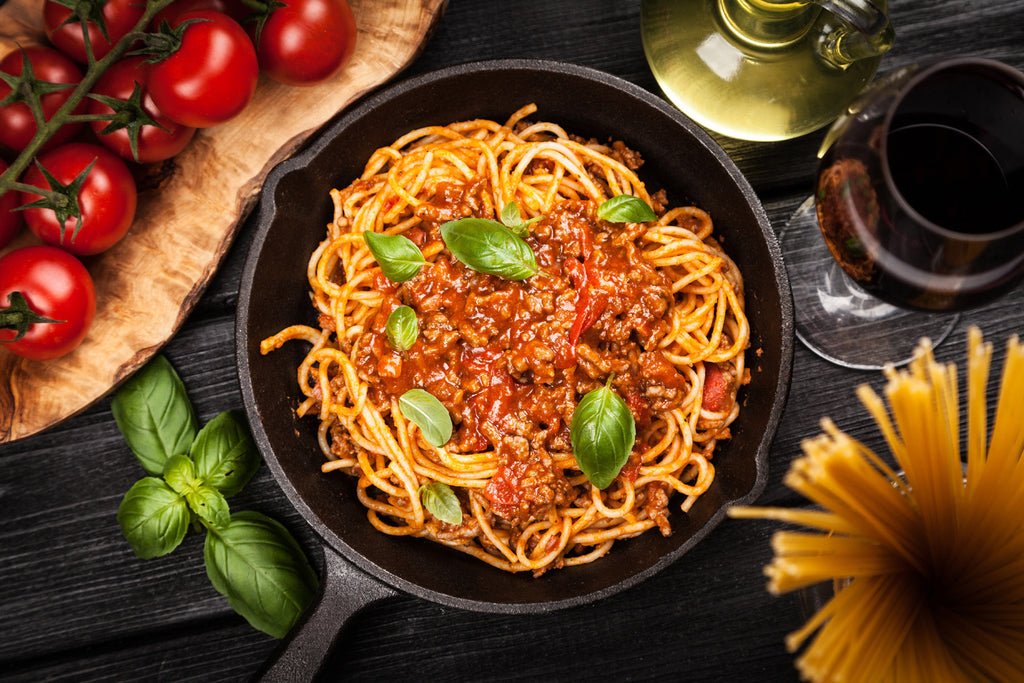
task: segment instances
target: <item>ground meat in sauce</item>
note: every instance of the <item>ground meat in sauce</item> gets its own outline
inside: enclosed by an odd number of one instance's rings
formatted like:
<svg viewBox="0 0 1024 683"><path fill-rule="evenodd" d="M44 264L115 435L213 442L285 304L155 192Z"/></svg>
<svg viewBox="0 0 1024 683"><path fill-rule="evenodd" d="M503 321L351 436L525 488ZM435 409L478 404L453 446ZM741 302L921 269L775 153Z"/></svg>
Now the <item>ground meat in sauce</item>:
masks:
<svg viewBox="0 0 1024 683"><path fill-rule="evenodd" d="M668 329L667 315L673 300L670 279L642 258L632 236L596 218L594 204L582 201L562 203L530 228L529 242L545 275L517 282L475 272L443 251L414 278L402 284L379 282L385 297L379 313L357 343L356 361L358 373L369 385L370 398L381 406L415 386L429 391L449 409L456 427L448 449L469 452L496 449L500 466L485 493L495 514L517 525L542 515L549 506L568 504L571 488L551 454L569 450L569 422L578 400L615 372L614 388L625 398L639 426L648 423L652 413L678 407L686 394L687 381L655 346ZM439 225L445 221L471 215L494 219L482 209L481 186L442 186L435 202L416 211L423 222L410 237L422 247L440 241ZM415 345L403 354L390 347L384 327L390 312L400 305L410 305L417 313L421 332Z"/></svg>

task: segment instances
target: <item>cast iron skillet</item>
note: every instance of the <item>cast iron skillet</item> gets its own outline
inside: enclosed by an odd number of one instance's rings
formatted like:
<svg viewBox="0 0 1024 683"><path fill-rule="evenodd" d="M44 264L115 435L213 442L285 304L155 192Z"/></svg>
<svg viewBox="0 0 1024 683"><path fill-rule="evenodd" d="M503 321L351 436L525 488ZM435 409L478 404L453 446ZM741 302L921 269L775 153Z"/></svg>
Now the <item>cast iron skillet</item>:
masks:
<svg viewBox="0 0 1024 683"><path fill-rule="evenodd" d="M607 74L574 65L532 60L501 60L457 66L400 82L355 104L318 136L305 151L277 166L268 177L260 202L257 230L242 278L236 324L237 364L247 416L262 454L287 497L323 540L326 559L321 597L266 672L270 676L302 681L316 673L344 622L360 608L400 591L460 609L509 613L531 613L585 604L633 586L678 559L723 519L726 505L751 503L766 486L768 452L788 390L793 340L793 317L789 286L773 231L752 188L720 147L694 123L651 93ZM732 428L733 438L715 453L716 483L686 515L676 509L671 517L674 533L666 539L656 532L618 543L612 553L593 564L545 573L542 577L502 572L473 558L425 540L389 537L373 530L354 494L354 480L343 474L321 475L315 418L297 419L293 411L301 396L296 384L296 370L308 346L295 341L264 357L259 354L259 341L294 323L315 324L305 276L307 262L332 216L329 189L346 185L359 175L371 152L417 127L483 117L501 121L530 101L539 107L533 118L557 122L574 134L623 140L646 159L640 173L651 191L666 188L671 205L691 202L711 212L717 236L743 272L752 337L747 359L752 381L742 390L744 409Z"/></svg>

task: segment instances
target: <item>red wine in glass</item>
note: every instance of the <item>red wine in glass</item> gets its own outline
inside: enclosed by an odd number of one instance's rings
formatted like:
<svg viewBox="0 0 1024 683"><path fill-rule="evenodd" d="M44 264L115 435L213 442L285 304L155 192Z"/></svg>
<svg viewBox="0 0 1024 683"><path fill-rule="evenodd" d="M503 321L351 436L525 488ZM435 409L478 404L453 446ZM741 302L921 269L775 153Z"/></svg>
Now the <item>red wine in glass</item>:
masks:
<svg viewBox="0 0 1024 683"><path fill-rule="evenodd" d="M955 326L959 311L989 302L1017 284L1024 275L1024 75L1004 63L965 56L897 69L876 81L827 132L813 194L792 216L782 234L781 245L793 292L797 337L810 349L831 362L851 368L872 369L909 362L920 339L927 336L937 346Z"/></svg>
<svg viewBox="0 0 1024 683"><path fill-rule="evenodd" d="M929 311L954 311L987 303L1016 284L1024 274L1024 75L1000 63L966 58L919 69L904 82L848 119L820 163L816 202L818 222L829 249L848 276L869 293L897 306Z"/></svg>

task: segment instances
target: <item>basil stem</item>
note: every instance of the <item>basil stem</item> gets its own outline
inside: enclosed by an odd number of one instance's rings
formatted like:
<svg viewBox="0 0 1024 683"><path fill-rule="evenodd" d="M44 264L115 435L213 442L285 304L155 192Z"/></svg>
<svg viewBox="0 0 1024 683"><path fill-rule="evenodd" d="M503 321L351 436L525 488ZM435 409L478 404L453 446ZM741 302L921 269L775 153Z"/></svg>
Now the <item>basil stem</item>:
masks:
<svg viewBox="0 0 1024 683"><path fill-rule="evenodd" d="M455 493L448 485L442 482L430 482L421 486L418 492L425 508L435 517L449 524L461 524L463 517L461 506Z"/></svg>
<svg viewBox="0 0 1024 683"><path fill-rule="evenodd" d="M415 311L409 306L404 305L398 307L391 312L386 323L386 331L389 341L394 348L401 352L408 351L415 343L419 332L417 319Z"/></svg>
<svg viewBox="0 0 1024 683"><path fill-rule="evenodd" d="M580 469L593 485L602 490L611 484L624 466L633 447L636 437L636 426L631 412L623 399L609 388L613 377L609 377L608 382L605 386L587 393L579 402L572 416L570 426L570 438L575 458Z"/></svg>
<svg viewBox="0 0 1024 683"><path fill-rule="evenodd" d="M414 388L405 392L399 399L399 405L405 417L418 426L425 439L432 445L439 448L443 446L450 440L453 428L451 417L444 405L430 393L422 389Z"/></svg>
<svg viewBox="0 0 1024 683"><path fill-rule="evenodd" d="M607 200L600 205L597 211L598 218L614 223L645 223L656 219L655 213L647 203L636 197L629 195L618 195Z"/></svg>
<svg viewBox="0 0 1024 683"><path fill-rule="evenodd" d="M415 277L426 262L419 248L409 239L400 235L387 235L365 230L362 236L385 276L395 282L405 282Z"/></svg>
<svg viewBox="0 0 1024 683"><path fill-rule="evenodd" d="M440 229L443 241L454 256L470 268L479 272L498 276L512 280L523 280L538 273L536 257L528 244L507 227L495 221L477 218L463 218L443 224Z"/></svg>

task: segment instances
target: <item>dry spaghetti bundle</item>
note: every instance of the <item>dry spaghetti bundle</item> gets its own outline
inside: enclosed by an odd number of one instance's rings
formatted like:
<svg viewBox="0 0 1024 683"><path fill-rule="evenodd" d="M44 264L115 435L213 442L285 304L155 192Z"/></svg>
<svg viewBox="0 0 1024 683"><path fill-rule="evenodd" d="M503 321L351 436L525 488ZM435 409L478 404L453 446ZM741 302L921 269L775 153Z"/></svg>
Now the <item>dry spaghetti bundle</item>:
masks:
<svg viewBox="0 0 1024 683"><path fill-rule="evenodd" d="M535 571L590 562L608 552L614 541L654 529L670 533L668 500L675 494L684 513L714 481L713 451L741 410L735 394L749 376L743 360L750 332L743 308L743 280L736 266L714 240L712 218L695 206L666 207L634 173L640 157L620 145L576 138L553 123L526 121L536 108L529 104L504 123L474 120L414 130L372 154L360 179L331 193L335 212L325 238L311 256L307 274L320 328L295 325L262 342L264 354L293 338L313 345L297 373L305 399L296 413L317 418L325 472L344 471L358 478L357 492L372 524L385 534L429 537L507 571ZM583 396L606 386L627 403L637 430L626 463L608 486L594 486L579 468L570 439L570 419ZM464 218L486 222L491 235L520 234L528 277L507 277L466 264L443 239L444 227ZM434 442L401 402L410 392L435 398L454 424L451 433ZM612 198L638 199L656 213L656 220L607 220L598 209ZM378 235L404 250L395 267L410 267L409 277L387 274L369 244ZM408 342L396 345L394 314L405 315ZM438 515L442 496L450 514Z"/></svg>
<svg viewBox="0 0 1024 683"><path fill-rule="evenodd" d="M782 593L832 579L839 589L809 622L786 640L794 651L811 638L796 663L804 678L819 681L1024 681L1024 364L1024 347L1016 337L1010 339L991 431L986 396L992 348L975 328L969 332L966 383L966 436L962 440L956 365L937 364L926 339L907 371L886 370L888 407L869 387L861 386L857 394L882 431L899 468L897 472L871 451L824 420L824 434L803 444L805 455L793 462L784 482L820 507L815 510L745 508L732 510L733 516L782 520L818 531L778 531L772 541L775 557L765 570L772 593Z"/></svg>

